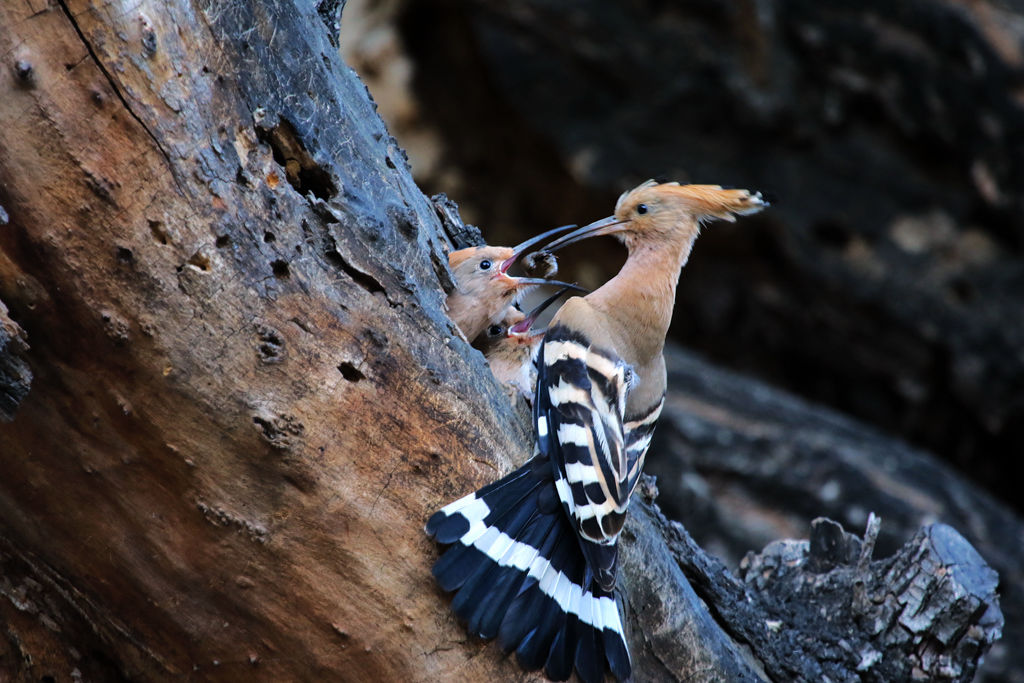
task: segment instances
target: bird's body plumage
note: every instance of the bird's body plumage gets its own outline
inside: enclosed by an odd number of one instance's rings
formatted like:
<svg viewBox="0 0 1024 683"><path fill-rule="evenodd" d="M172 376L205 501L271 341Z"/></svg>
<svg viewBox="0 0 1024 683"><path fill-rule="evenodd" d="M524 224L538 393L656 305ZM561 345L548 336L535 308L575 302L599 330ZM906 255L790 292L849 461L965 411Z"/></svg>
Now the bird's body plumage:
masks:
<svg viewBox="0 0 1024 683"><path fill-rule="evenodd" d="M612 234L624 241L630 253L618 275L587 296L570 298L554 317L540 347L535 402L536 453L528 463L503 479L442 509L429 520L426 530L440 542L452 544L435 566L435 573L444 588L458 591L452 605L458 612L484 638L495 632L505 650L515 649L524 668L543 667L552 680L565 680L574 668L583 682L601 681L606 667L621 680L629 677L631 669L622 624L614 599L618 539L664 399L666 376L662 349L672 314L677 281L703 220L756 212L765 206L759 195L711 186L684 186L648 182L620 196L614 215L561 237L546 247L551 250L591 236Z"/></svg>
<svg viewBox="0 0 1024 683"><path fill-rule="evenodd" d="M579 537L580 546L597 583L605 591L614 589L617 560L617 539L625 520L626 509L641 472L653 421L645 439L634 427L639 423L647 424L648 416L660 414L662 396L638 414L626 414L627 397L636 380L634 369L609 347L596 344L588 337L558 322L550 327L541 348L535 414L538 448L552 463L555 488L566 514L573 523Z"/></svg>

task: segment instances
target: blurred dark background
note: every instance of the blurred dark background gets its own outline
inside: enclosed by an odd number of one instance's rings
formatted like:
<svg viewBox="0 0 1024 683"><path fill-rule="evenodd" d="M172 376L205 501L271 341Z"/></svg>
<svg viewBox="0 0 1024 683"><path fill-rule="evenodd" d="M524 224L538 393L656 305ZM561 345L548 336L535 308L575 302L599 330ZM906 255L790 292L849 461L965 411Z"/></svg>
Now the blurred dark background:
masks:
<svg viewBox="0 0 1024 683"><path fill-rule="evenodd" d="M650 177L748 187L771 193L776 206L758 218L707 227L681 280L672 335L680 343L726 365L847 413L939 455L1021 512L1024 437L1024 2L814 2L771 0L732 2L474 2L470 0L405 0L347 3L341 49L371 89L426 193L446 191L492 243L510 243L557 224L586 222L610 213L618 193ZM562 271L596 287L624 256L608 239L564 255Z"/></svg>
<svg viewBox="0 0 1024 683"><path fill-rule="evenodd" d="M990 559L982 537L1015 554L1023 547L1024 419L1024 0L811 2L806 0L670 1L534 0L506 3L465 0L349 0L342 21L342 54L365 80L426 193L446 192L493 244L511 244L557 224L587 222L611 213L618 194L648 178L749 187L772 195L775 205L760 216L706 227L682 276L671 334L674 340L718 364L848 415L937 458L1004 504L998 533L983 533L958 512L920 505L914 523L944 518L969 536ZM625 253L613 240L596 240L562 255L562 274L595 288L617 269ZM1024 623L1024 593L1011 586L1023 568L1006 559L1002 573L1008 625ZM731 494L697 453L687 460L720 499ZM1024 680L1022 668L1004 661L991 680ZM757 536L748 534L721 553L734 562ZM687 521L693 506L674 509L662 476L663 507ZM764 524L766 536L787 527L772 519ZM692 450L692 440L682 439L672 447Z"/></svg>

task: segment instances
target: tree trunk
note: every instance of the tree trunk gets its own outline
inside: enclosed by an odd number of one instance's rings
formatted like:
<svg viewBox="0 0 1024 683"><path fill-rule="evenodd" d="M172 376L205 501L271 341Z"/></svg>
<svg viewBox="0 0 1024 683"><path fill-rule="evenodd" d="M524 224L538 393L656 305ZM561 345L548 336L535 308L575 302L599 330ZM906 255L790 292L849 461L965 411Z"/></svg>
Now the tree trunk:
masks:
<svg viewBox="0 0 1024 683"><path fill-rule="evenodd" d="M421 531L430 512L525 460L531 448L528 419L512 410L478 354L463 342L443 312L447 241L436 210L412 182L403 153L386 132L357 77L341 64L315 9L304 3L153 3L128 12L107 3L30 1L0 5L0 54L5 55L0 125L0 295L11 315L0 318L0 369L27 358L33 377L21 370L11 423L0 425L0 613L7 636L0 641L0 678L106 679L425 680L532 680L494 646L468 637L429 574L437 551ZM798 662L781 671L764 655L766 646L730 627L724 604L747 601L747 589L721 568L705 580L734 590L709 612L686 581L656 511L640 501L629 525L623 561L637 679L747 679L817 671ZM978 624L979 614L959 615L962 631Z"/></svg>
<svg viewBox="0 0 1024 683"><path fill-rule="evenodd" d="M2 51L5 101L0 108L0 176L9 225L2 227L2 294L31 343L32 390L2 432L0 507L8 597L24 592L38 616L59 623L62 635L13 636L27 656L0 660L20 674L68 676L67 660L83 671L107 668L130 678L156 679L174 675L308 679L340 672L361 679L407 680L459 669L472 678L501 665L493 649L447 645L464 639L428 573L434 549L421 531L427 513L525 455L528 444L476 353L456 339L443 310L444 242L434 210L411 181L404 161L355 76L342 66L314 12L289 3L252 10L233 4L154 3L127 14L104 3L6 3L0 11ZM64 611L75 614L77 629L60 619Z"/></svg>

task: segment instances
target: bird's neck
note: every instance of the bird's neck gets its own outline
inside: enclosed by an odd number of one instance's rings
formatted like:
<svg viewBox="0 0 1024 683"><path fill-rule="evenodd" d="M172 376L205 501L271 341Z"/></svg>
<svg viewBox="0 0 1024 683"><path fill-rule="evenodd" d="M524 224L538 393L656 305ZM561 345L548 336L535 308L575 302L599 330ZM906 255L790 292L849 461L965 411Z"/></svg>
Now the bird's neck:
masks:
<svg viewBox="0 0 1024 683"><path fill-rule="evenodd" d="M688 259L694 240L688 239L676 243L646 244L628 244L630 250L628 258L618 274L588 297L592 304L610 318L621 333L617 342L620 354L629 362L636 365L645 365L660 357L673 312L676 289L681 269Z"/></svg>

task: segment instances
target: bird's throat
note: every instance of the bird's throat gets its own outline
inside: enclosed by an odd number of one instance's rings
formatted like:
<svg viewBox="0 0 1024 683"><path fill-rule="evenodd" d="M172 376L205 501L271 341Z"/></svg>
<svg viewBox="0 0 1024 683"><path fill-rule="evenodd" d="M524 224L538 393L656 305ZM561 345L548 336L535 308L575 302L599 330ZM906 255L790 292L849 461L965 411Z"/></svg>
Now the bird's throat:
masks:
<svg viewBox="0 0 1024 683"><path fill-rule="evenodd" d="M617 322L617 328L628 332L620 342L619 353L631 363L645 364L661 354L673 311L676 289L681 269L688 259L693 243L693 239L677 244L635 245L619 273L607 283L587 297L595 307Z"/></svg>

